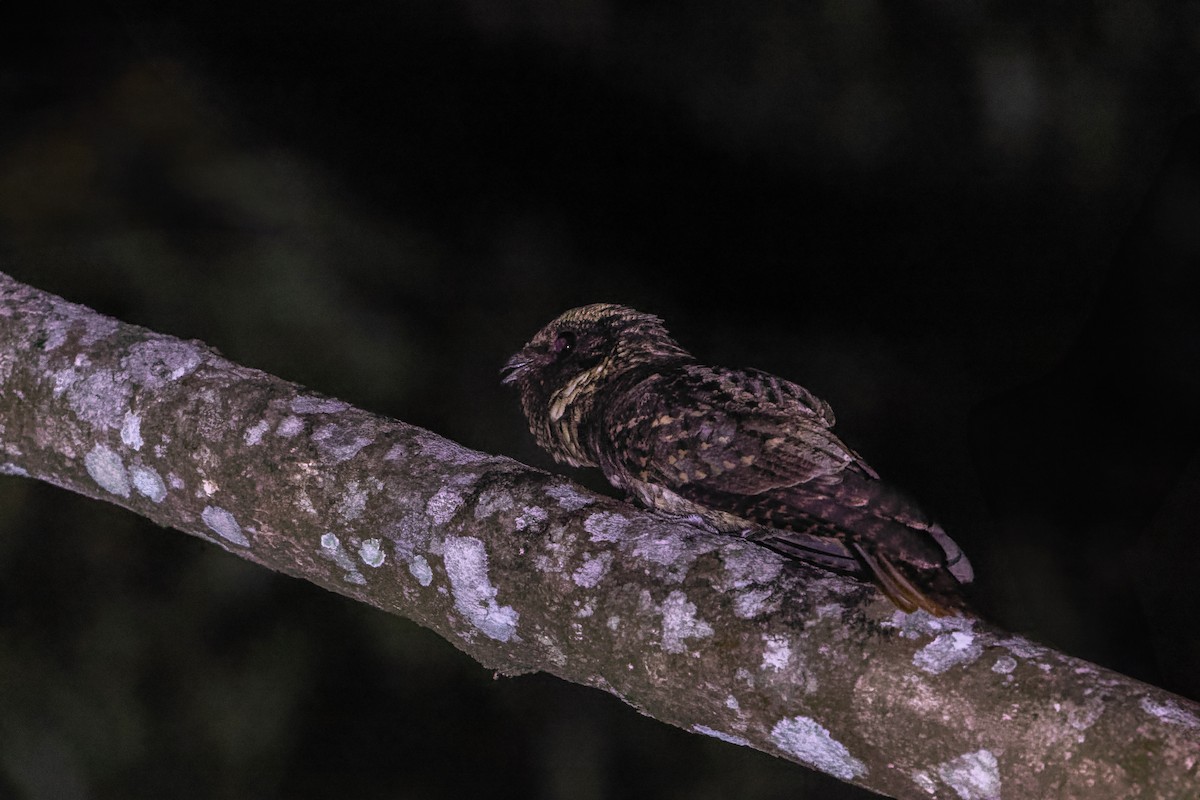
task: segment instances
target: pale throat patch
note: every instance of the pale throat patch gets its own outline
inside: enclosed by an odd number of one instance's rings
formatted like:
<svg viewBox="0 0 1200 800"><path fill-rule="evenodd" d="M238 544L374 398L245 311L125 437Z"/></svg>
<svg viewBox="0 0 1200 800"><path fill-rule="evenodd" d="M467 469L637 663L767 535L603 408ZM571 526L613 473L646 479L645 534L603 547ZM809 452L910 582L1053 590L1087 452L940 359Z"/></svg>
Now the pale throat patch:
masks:
<svg viewBox="0 0 1200 800"><path fill-rule="evenodd" d="M590 383L600 380L609 362L605 361L577 375L564 386L551 395L549 409L549 426L565 451L565 460L574 466L596 466L595 462L583 449L577 435L585 409L575 403L577 399Z"/></svg>
<svg viewBox="0 0 1200 800"><path fill-rule="evenodd" d="M562 388L553 393L550 399L550 419L556 422L561 419L579 394L582 387L600 378L606 367L607 360L577 375L573 378Z"/></svg>

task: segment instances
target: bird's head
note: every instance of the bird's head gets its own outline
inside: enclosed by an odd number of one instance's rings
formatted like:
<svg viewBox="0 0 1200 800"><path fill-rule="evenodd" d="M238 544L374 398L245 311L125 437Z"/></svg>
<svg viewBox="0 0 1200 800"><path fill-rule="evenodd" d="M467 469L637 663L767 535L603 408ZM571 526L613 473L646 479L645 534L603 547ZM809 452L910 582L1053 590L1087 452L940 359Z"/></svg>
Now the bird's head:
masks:
<svg viewBox="0 0 1200 800"><path fill-rule="evenodd" d="M505 364L503 382L518 386L523 409L538 443L558 460L578 466L595 466L594 458L588 453L580 428L595 406L598 394L632 372L691 360L691 356L670 337L659 318L621 305L601 303L570 309L544 327Z"/></svg>

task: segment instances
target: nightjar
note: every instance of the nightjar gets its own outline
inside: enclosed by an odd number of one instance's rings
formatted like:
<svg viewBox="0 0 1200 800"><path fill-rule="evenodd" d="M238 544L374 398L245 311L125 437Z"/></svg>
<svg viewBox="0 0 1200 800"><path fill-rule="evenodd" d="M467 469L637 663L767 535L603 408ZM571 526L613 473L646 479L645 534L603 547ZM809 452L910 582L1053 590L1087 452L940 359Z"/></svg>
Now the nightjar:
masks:
<svg viewBox="0 0 1200 800"><path fill-rule="evenodd" d="M833 433L834 415L828 404L797 384L759 370L705 366L672 339L659 318L620 305L596 304L569 310L538 332L505 366L503 382L518 386L522 407L537 443L561 463L600 468L611 483L654 510L700 520L719 531L755 541L788 556L874 581L899 609L943 615L966 607L959 590L973 579L972 567L961 549L904 494L880 480L875 470Z"/></svg>

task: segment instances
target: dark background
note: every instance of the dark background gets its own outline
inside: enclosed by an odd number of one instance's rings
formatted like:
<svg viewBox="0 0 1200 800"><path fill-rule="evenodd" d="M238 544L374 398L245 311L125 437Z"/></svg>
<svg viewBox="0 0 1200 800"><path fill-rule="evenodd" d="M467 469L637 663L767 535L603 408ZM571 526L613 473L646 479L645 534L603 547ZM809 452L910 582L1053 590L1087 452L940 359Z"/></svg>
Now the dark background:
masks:
<svg viewBox="0 0 1200 800"><path fill-rule="evenodd" d="M1191 697L1200 699L1200 539L1200 292L1199 3L1174 1L1012 6L969 1L690 4L677 10L605 1L120 3L32 7L40 23L6 27L0 55L0 270L124 320L210 343L235 359L482 449L546 467L497 371L507 357L553 315L580 303L616 300L663 316L683 344L709 362L765 368L799 381L833 404L842 435L888 478L923 499L974 560L982 612L1011 630ZM0 480L0 798L455 798L863 798L869 795L786 762L660 725L603 694L540 676L498 680L433 634L104 506L27 480Z"/></svg>

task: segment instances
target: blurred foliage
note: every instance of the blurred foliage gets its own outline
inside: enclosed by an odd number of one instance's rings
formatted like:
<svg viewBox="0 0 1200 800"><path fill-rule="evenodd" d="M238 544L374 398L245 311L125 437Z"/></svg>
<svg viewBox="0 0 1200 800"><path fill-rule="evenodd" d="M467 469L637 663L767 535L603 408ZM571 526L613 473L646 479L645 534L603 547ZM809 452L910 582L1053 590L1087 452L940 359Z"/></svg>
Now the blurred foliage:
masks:
<svg viewBox="0 0 1200 800"><path fill-rule="evenodd" d="M745 5L706 2L683 9L607 2L354 2L323 6L118 0L64 13L52 3L0 52L0 270L133 323L215 345L232 358L481 448L549 468L496 375L505 358L549 318L571 305L610 299L661 314L688 347L715 363L763 367L797 379L834 404L842 433L888 477L926 500L975 560L985 613L1048 643L1194 697L1200 696L1196 601L1200 332L1195 314L1200 256L1199 3L1137 2L1070 6L861 0ZM10 477L0 482L0 797L528 797L867 797L829 778L639 717L613 698L541 676L496 680L429 632L260 569L102 505Z"/></svg>

